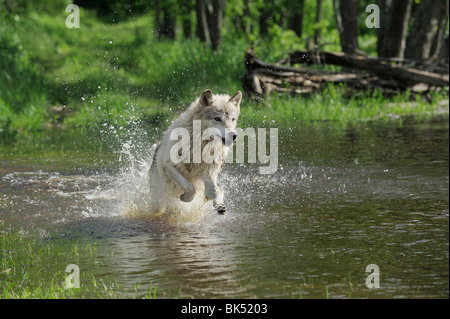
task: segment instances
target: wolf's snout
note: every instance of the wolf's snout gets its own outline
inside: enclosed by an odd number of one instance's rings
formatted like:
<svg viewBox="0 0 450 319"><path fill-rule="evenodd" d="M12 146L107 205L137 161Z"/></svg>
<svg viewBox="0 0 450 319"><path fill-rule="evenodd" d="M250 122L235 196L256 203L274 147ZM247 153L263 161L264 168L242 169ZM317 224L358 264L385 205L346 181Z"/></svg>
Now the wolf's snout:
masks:
<svg viewBox="0 0 450 319"><path fill-rule="evenodd" d="M227 132L226 134L225 132L225 137L222 137L222 143L227 146L231 146L234 142L238 136L239 135L235 132Z"/></svg>
<svg viewBox="0 0 450 319"><path fill-rule="evenodd" d="M224 137L222 140L225 145L229 144L232 145L238 136L239 135L235 132L231 132L227 137L229 140L225 142L225 141Z"/></svg>

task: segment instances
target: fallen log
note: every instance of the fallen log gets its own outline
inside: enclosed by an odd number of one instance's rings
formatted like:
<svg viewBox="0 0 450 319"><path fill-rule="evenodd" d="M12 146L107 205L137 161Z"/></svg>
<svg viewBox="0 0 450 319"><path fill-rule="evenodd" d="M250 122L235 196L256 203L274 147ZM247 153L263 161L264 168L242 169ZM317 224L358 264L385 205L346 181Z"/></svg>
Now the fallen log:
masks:
<svg viewBox="0 0 450 319"><path fill-rule="evenodd" d="M267 63L259 59L250 48L245 55L245 65L248 72L241 77L243 90L254 97L261 97L276 92L293 95L304 94L310 94L322 89L329 83L345 83L348 87L358 90L377 90L390 95L401 93L407 89L416 93L425 94L432 90L450 85L448 72L445 74L437 73L410 67L412 60L394 61L390 59L382 59L351 56L341 53L298 51L290 53L288 58L284 59L282 63L299 64L303 66L284 66L277 64ZM313 69L306 67L313 64L325 65L329 64L344 67L344 71L340 72ZM409 64L403 67L399 64ZM395 62L400 65L391 65Z"/></svg>
<svg viewBox="0 0 450 319"><path fill-rule="evenodd" d="M449 75L447 69L447 74L441 74L409 67L396 66L383 59L369 58L358 56L353 56L342 53L319 52L296 51L289 54L289 60L293 63L320 64L330 64L372 72L380 75L387 76L410 83L411 82L415 84L420 83L425 83L430 85L443 86L449 86Z"/></svg>

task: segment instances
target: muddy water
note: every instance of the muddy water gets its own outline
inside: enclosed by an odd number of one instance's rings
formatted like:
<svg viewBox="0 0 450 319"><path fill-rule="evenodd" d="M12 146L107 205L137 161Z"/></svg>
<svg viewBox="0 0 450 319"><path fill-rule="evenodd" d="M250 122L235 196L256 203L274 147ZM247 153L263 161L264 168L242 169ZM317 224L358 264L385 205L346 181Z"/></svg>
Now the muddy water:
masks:
<svg viewBox="0 0 450 319"><path fill-rule="evenodd" d="M222 216L212 212L201 221L191 221L175 224L125 217L124 213L137 194L145 193L146 152L147 143L133 143L133 139L124 139L111 165L77 169L75 159L56 164L34 164L33 156L18 161L6 156L0 161L0 218L3 223L25 228L39 229L44 236L60 237L69 242L96 242L97 264L79 261L80 270L106 282L116 282L137 297L145 295L151 287L157 287L159 297L176 298L240 298L448 298L449 276L449 134L448 116L425 122L410 120L383 123L373 122L344 127L323 123L286 129L279 127L279 169L274 175L261 175L258 170L259 164L227 164L220 180L228 203L228 212ZM380 287L371 289L366 286L366 267L371 264L378 265ZM141 138L135 131L134 142Z"/></svg>

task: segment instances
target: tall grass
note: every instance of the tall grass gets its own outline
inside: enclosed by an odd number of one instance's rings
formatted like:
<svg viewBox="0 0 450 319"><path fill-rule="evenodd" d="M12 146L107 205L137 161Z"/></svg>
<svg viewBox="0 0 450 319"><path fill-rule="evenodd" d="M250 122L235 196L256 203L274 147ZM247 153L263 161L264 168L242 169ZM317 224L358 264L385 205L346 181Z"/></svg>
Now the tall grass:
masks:
<svg viewBox="0 0 450 319"><path fill-rule="evenodd" d="M10 32L9 28L2 25L0 28L0 123L3 130L20 127L35 128L39 127L47 117L47 107L46 84L45 80L36 64L33 63L31 55L28 51L23 49L23 43L21 39Z"/></svg>

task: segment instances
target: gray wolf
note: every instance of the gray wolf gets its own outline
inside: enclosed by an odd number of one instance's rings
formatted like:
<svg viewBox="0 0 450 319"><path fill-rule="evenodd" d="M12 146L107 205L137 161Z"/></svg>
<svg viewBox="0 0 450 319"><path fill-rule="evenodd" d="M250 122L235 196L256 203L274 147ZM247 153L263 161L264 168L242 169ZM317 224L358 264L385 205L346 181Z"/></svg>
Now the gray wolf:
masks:
<svg viewBox="0 0 450 319"><path fill-rule="evenodd" d="M243 95L239 91L231 97L225 94L212 94L211 90L207 89L200 95L178 119L174 121L164 134L160 142L153 145L151 155L152 161L149 173L149 182L151 201L151 209L153 214L160 215L167 211L169 204L177 201L190 202L197 196L202 196L205 201L212 201L214 209L221 215L226 211L223 192L217 184L218 175L221 171L228 151L237 137L236 127L238 118L240 114L240 103Z"/></svg>

